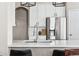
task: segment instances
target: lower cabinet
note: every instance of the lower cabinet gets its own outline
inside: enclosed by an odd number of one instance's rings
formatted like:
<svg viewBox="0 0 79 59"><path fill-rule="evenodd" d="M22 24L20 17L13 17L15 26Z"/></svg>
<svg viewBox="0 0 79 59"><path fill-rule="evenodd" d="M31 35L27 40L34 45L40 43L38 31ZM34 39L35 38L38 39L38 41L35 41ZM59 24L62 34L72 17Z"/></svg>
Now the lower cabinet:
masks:
<svg viewBox="0 0 79 59"><path fill-rule="evenodd" d="M48 47L44 48L39 47L33 48L22 48L24 47L20 48L17 47L17 48L9 48L9 52L11 49L14 50L26 50L30 49L32 52L32 56L52 56L53 52L53 50L57 49L58 50L64 50L66 48L46 48Z"/></svg>

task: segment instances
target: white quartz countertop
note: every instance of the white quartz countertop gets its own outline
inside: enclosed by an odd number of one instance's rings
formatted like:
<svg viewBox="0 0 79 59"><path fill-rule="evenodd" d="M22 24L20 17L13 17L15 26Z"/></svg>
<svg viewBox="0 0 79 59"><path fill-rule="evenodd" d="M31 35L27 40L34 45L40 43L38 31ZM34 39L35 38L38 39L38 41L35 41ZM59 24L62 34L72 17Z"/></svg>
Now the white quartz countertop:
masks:
<svg viewBox="0 0 79 59"><path fill-rule="evenodd" d="M7 46L10 47L79 47L79 39L78 41L72 40L73 41L61 40L57 40L55 41L55 40L50 43L14 43L10 45Z"/></svg>

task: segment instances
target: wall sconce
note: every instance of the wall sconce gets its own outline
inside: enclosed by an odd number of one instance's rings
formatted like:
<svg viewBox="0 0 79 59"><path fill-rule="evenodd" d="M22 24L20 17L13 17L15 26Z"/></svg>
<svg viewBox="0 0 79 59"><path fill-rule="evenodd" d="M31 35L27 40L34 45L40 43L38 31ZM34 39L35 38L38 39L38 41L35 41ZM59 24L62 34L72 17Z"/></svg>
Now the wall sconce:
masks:
<svg viewBox="0 0 79 59"><path fill-rule="evenodd" d="M52 2L52 5L56 7L61 7L65 6L65 2Z"/></svg>
<svg viewBox="0 0 79 59"><path fill-rule="evenodd" d="M36 6L36 2L21 2L21 6L29 7Z"/></svg>

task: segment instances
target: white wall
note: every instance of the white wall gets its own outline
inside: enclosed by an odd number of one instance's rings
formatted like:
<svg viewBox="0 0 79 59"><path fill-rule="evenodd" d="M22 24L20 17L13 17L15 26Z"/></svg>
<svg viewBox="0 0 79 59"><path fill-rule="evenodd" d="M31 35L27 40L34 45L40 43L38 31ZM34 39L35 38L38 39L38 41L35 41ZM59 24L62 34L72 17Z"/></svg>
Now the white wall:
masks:
<svg viewBox="0 0 79 59"><path fill-rule="evenodd" d="M54 14L57 13L57 16L60 17L64 17L65 15L65 7L57 7L55 8L52 4L51 2L37 2L36 6L30 8L30 26L33 26L37 23L35 22L39 22L39 26L46 26L46 17L54 17Z"/></svg>
<svg viewBox="0 0 79 59"><path fill-rule="evenodd" d="M9 11L7 7L8 5L8 3L2 2L0 2L0 55L8 55L8 34L7 36L8 32L8 17L7 19L8 15L8 11Z"/></svg>
<svg viewBox="0 0 79 59"><path fill-rule="evenodd" d="M11 45L12 44L13 36L13 26L16 26L15 21L15 3L13 2L9 2L7 6L8 10L7 12L8 12L7 16L8 14L8 45Z"/></svg>

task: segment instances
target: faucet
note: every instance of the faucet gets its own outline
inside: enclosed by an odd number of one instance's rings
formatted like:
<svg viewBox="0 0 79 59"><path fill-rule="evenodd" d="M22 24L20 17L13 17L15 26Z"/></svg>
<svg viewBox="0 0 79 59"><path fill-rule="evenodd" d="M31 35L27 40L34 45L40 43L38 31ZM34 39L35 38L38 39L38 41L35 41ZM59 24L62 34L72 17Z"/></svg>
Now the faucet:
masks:
<svg viewBox="0 0 79 59"><path fill-rule="evenodd" d="M34 34L33 35L37 34L36 35L36 39L35 37L34 42L37 42L38 38L38 27L39 23L37 21L36 24L34 26Z"/></svg>

